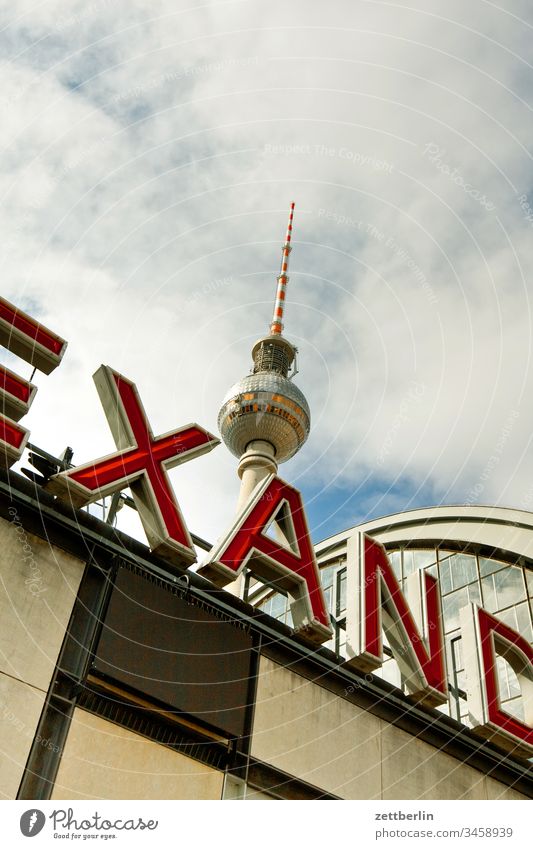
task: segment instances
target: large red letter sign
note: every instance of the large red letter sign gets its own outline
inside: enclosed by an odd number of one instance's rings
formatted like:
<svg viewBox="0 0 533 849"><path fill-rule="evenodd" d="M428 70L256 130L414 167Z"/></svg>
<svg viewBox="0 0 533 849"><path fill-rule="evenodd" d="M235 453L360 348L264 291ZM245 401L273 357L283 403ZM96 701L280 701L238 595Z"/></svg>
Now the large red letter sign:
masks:
<svg viewBox="0 0 533 849"><path fill-rule="evenodd" d="M59 365L67 346L67 342L4 299L0 297L0 344L47 375ZM0 366L0 404L3 415L0 415L0 457L6 466L10 466L21 457L30 433L16 422L27 413L34 399L37 388L5 367Z"/></svg>
<svg viewBox="0 0 533 849"><path fill-rule="evenodd" d="M408 590L414 601L414 607L422 633L419 628L393 571L383 546L363 533L349 540L347 580L347 665L370 672L383 664L382 626L385 630L394 656L406 681L407 689L416 700L431 707L447 701L447 686L444 644L438 581L424 572L410 576Z"/></svg>
<svg viewBox="0 0 533 849"><path fill-rule="evenodd" d="M135 385L124 377L106 366L101 366L93 377L118 449L115 453L52 477L46 488L78 508L126 487L130 488L149 543L154 552L178 565L186 567L197 560L191 538L167 474L167 470L207 452L219 444L219 440L198 425L191 424L155 438L151 430Z"/></svg>
<svg viewBox="0 0 533 849"><path fill-rule="evenodd" d="M260 483L226 535L211 551L208 559L198 572L222 587L235 580L246 565L255 576L274 582L281 590L285 590L295 600L291 607L297 631L320 644L332 636L330 621L325 602L314 552L311 544L301 497L299 492L274 475L270 475ZM283 530L283 537L278 542L266 534L273 521Z"/></svg>
<svg viewBox="0 0 533 849"><path fill-rule="evenodd" d="M533 650L527 640L511 628L475 604L470 604L461 610L461 618L464 662L467 678L469 714L475 724L473 730L519 756L529 758L533 757ZM503 657L509 664L517 676L521 689L525 718L524 723L502 709L499 691L496 655Z"/></svg>

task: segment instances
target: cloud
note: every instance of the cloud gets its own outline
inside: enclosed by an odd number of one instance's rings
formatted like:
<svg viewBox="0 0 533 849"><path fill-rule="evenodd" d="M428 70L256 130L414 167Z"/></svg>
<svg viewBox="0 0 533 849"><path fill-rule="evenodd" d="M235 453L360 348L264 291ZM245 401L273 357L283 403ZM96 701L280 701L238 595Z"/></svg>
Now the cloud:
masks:
<svg viewBox="0 0 533 849"><path fill-rule="evenodd" d="M41 319L70 340L66 361L54 376L40 379L41 390L28 419L34 442L54 452L71 443L79 463L113 448L90 375L104 361L137 382L156 433L195 419L212 430L225 389L249 370L251 343L268 328L288 204L297 201L285 334L301 349L298 383L310 400L314 427L306 448L280 472L310 496L325 533L353 523L336 507L353 491L360 510L388 512L429 498L450 503L477 500L526 507L530 485L531 309L531 226L524 203L533 205L531 153L532 18L526 2L505 11L483 1L434 3L333 2L326 7L302 3L219 2L189 9L185 3L19 3L2 9L3 87L0 170L3 294L17 303L33 303ZM234 459L222 448L172 473L191 529L213 540L229 520L238 490ZM499 454L495 454L513 413L512 427Z"/></svg>

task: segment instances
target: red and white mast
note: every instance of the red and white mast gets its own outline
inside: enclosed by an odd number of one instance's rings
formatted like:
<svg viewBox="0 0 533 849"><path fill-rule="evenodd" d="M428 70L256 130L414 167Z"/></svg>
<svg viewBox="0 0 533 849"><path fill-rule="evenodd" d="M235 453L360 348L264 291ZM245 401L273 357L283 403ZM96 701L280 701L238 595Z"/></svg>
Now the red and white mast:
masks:
<svg viewBox="0 0 533 849"><path fill-rule="evenodd" d="M285 242L282 249L281 271L279 275L273 317L270 327L270 335L281 335L283 330L283 318L286 289L289 278L287 273L289 264L289 256L292 249L291 242L293 218L295 203L291 202Z"/></svg>

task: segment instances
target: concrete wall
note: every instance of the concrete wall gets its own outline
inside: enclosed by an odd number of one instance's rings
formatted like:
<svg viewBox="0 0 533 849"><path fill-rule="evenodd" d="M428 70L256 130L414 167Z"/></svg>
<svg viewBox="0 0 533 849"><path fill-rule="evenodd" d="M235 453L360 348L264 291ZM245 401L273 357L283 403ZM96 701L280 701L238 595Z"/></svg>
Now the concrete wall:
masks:
<svg viewBox="0 0 533 849"><path fill-rule="evenodd" d="M0 519L0 669L0 798L15 798L17 791L73 605L84 568L84 563L23 530L24 518L14 513L12 522Z"/></svg>
<svg viewBox="0 0 533 849"><path fill-rule="evenodd" d="M137 734L77 708L75 711L54 789L52 799L181 799L217 800L222 797L223 773L213 769Z"/></svg>
<svg viewBox="0 0 533 849"><path fill-rule="evenodd" d="M252 755L274 766L346 799L519 799L524 797L502 784L322 688L318 685L263 657L260 663L259 680L252 741Z"/></svg>
<svg viewBox="0 0 533 849"><path fill-rule="evenodd" d="M380 719L266 658L262 658L252 740L252 755L286 772L345 799L473 799L523 799L521 794L424 742ZM223 774L170 749L85 711L76 709L56 781L53 799L221 799L223 790ZM226 793L226 798L240 798L238 794Z"/></svg>

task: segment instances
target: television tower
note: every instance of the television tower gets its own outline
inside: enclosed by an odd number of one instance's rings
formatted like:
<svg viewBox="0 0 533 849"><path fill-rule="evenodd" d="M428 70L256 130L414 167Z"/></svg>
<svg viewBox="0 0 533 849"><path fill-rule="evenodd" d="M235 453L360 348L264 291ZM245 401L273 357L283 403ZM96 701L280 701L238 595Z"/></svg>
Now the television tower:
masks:
<svg viewBox="0 0 533 849"><path fill-rule="evenodd" d="M277 473L278 465L294 456L307 439L310 429L310 411L305 397L292 380L297 371L294 365L297 349L282 335L284 310L291 246L292 226L295 203L291 203L286 235L282 250L281 270L277 280L276 300L269 334L259 339L252 347L253 371L234 385L226 395L218 416L218 426L224 443L239 460L238 471L241 482L238 511L244 506L256 485L270 473Z"/></svg>

